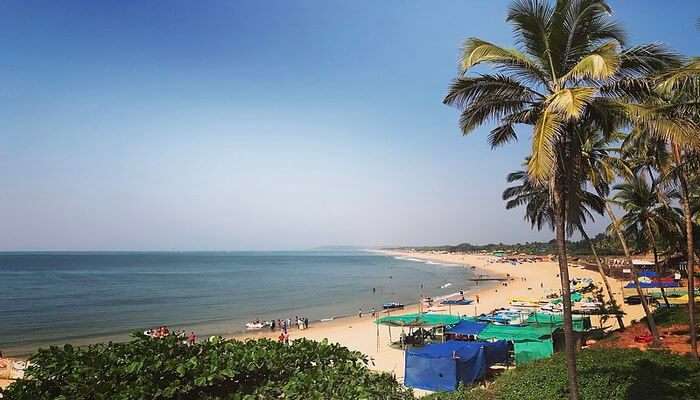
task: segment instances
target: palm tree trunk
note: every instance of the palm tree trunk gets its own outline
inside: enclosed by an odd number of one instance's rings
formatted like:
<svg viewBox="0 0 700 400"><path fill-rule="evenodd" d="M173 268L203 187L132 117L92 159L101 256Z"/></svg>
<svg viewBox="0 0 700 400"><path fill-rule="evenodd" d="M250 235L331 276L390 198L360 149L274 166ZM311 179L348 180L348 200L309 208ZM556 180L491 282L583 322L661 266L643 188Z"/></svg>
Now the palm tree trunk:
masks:
<svg viewBox="0 0 700 400"><path fill-rule="evenodd" d="M698 360L697 335L695 319L695 302L694 267L694 244L693 225L689 199L687 176L681 167L681 151L679 146L674 144L673 147L673 152L676 165L679 169L679 178L681 189L682 202L681 202L684 215L686 234L688 261L687 260L688 278L688 302L689 324L689 331L691 342L691 355Z"/></svg>
<svg viewBox="0 0 700 400"><path fill-rule="evenodd" d="M606 275L603 268L602 263L598 255L594 244L591 240L582 226L579 226L579 230L584 238L588 243L595 258L597 266L605 287L608 295L610 299L611 304L616 312L621 311L617 304ZM624 330L624 324L622 316L618 313L616 317L620 330Z"/></svg>
<svg viewBox="0 0 700 400"><path fill-rule="evenodd" d="M576 368L576 346L573 328L570 283L567 260L566 243L566 207L563 194L563 186L560 181L560 177L555 177L555 181L553 193L554 201L554 216L555 222L556 240L558 251L558 260L562 292L564 325L565 349L569 390L569 400L579 400L577 371Z"/></svg>
<svg viewBox="0 0 700 400"><path fill-rule="evenodd" d="M660 274L660 269L658 261L658 250L656 244L655 236L651 227L647 221L646 226L649 235L649 239L651 243L653 251L654 256L654 260L655 270L657 274ZM661 284L660 289L665 304L667 308L670 308L670 304L666 295L665 290Z"/></svg>
<svg viewBox="0 0 700 400"><path fill-rule="evenodd" d="M639 282L637 271L632 262L631 255L625 239L619 226L619 224L610 205L606 201L606 210L612 222L615 231L622 245L626 260L632 272L633 280L644 311L649 329L654 339L654 344L658 344L660 340L660 336L646 298L641 289Z"/></svg>

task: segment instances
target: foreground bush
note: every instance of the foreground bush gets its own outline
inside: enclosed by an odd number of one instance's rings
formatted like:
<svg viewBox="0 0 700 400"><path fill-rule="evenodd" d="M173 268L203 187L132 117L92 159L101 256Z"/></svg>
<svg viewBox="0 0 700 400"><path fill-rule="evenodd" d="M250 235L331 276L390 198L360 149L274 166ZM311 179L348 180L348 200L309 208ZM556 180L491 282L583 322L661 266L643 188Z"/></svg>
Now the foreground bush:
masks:
<svg viewBox="0 0 700 400"><path fill-rule="evenodd" d="M138 335L131 342L95 345L84 348L75 348L69 345L41 350L32 357L33 366L27 370L28 379L15 382L3 394L5 399L22 400L110 400L163 399L191 400L275 399L413 399L411 392L404 389L389 375L368 371L366 356L335 344L298 339L288 346L266 339L254 341L216 341L187 346L173 337L157 340Z"/></svg>
<svg viewBox="0 0 700 400"><path fill-rule="evenodd" d="M578 358L579 383L581 398L587 400L693 400L700 399L700 364L685 357L662 352L616 349L599 349L580 351ZM487 389L466 389L450 394L437 394L428 398L435 400L567 400L567 379L565 361L561 353L550 359L536 362L505 372Z"/></svg>

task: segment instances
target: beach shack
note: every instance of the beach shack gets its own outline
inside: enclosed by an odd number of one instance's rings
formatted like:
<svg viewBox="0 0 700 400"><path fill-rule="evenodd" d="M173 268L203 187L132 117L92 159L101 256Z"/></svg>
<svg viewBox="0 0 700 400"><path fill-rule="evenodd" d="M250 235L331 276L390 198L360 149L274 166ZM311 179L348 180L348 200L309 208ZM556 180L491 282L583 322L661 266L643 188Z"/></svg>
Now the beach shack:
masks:
<svg viewBox="0 0 700 400"><path fill-rule="evenodd" d="M495 364L508 362L508 345L507 341L485 342L471 342L449 341L444 343L432 344L421 347L410 348L405 351L405 373L404 384L409 387L435 391L455 391L460 383L467 385L471 384L485 376L490 366Z"/></svg>

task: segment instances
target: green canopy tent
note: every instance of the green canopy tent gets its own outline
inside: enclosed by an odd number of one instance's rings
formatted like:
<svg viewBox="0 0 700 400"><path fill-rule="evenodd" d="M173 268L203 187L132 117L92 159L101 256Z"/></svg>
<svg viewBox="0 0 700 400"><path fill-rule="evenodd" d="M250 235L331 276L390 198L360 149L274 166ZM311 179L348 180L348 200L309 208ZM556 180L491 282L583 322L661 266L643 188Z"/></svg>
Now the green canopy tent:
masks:
<svg viewBox="0 0 700 400"><path fill-rule="evenodd" d="M554 351L552 335L559 327L552 325L538 325L530 324L523 326L501 325L489 324L478 336L480 340L505 340L512 341L514 345L515 358L516 364L523 363L550 357Z"/></svg>
<svg viewBox="0 0 700 400"><path fill-rule="evenodd" d="M442 314L412 313L413 314L408 314L393 316L388 316L380 318L375 321L376 324L394 327L427 327L444 326L457 324L461 319L457 316Z"/></svg>
<svg viewBox="0 0 700 400"><path fill-rule="evenodd" d="M375 322L377 326L382 325L389 327L389 337L391 341L391 327L411 328L432 328L449 326L457 324L461 319L457 316L442 314L412 313L413 314L408 314L392 316L387 316L377 319ZM379 332L377 329L377 344L379 347ZM403 348L404 344L402 340L401 344Z"/></svg>
<svg viewBox="0 0 700 400"><path fill-rule="evenodd" d="M547 326L551 326L555 328L562 327L564 326L563 314L555 314L539 312L535 312L528 318L526 322L531 325ZM589 330L592 326L591 321L589 316L579 315L572 315L573 329L578 332L583 332Z"/></svg>
<svg viewBox="0 0 700 400"><path fill-rule="evenodd" d="M574 303L582 301L583 297L582 293L574 292L572 293L571 294L571 299L572 303ZM553 304L557 304L561 303L563 299L560 297L549 301Z"/></svg>
<svg viewBox="0 0 700 400"><path fill-rule="evenodd" d="M547 326L538 326L529 324L524 326L490 324L478 335L480 339L492 340L507 340L515 342L524 341L539 341L544 339L551 338L554 329Z"/></svg>

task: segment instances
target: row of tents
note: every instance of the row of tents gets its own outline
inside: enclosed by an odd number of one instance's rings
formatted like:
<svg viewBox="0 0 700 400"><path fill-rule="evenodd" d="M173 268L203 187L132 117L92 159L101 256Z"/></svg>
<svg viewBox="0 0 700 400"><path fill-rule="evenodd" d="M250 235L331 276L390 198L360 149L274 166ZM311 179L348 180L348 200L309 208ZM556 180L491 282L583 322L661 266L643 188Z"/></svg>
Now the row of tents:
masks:
<svg viewBox="0 0 700 400"><path fill-rule="evenodd" d="M410 387L436 391L446 391L455 390L459 383L470 384L482 378L493 364L508 364L513 357L516 365L550 357L561 344L563 320L561 314L555 314L536 312L530 316L524 325L503 325L479 321L473 318L462 318L451 315L418 313L384 317L377 320L377 324L392 327L428 329L442 329L444 343L430 343L420 347L408 347L405 353L405 384ZM574 331L583 332L591 328L590 317L577 315L574 318Z"/></svg>

